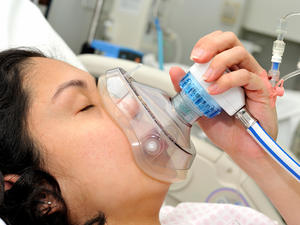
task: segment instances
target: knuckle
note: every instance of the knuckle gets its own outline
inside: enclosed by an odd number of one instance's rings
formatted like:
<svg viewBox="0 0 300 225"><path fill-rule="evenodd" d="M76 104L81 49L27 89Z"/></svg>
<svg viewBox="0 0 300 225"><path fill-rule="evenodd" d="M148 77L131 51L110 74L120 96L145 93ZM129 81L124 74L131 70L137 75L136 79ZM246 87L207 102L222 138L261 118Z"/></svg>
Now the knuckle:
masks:
<svg viewBox="0 0 300 225"><path fill-rule="evenodd" d="M234 48L236 52L237 50L237 53L243 55L247 55L247 52L245 48L241 46L235 46Z"/></svg>
<svg viewBox="0 0 300 225"><path fill-rule="evenodd" d="M221 70L225 69L224 70L227 68L222 68L226 66L226 58L221 54L217 54L213 59L211 63L211 67L216 68L218 68L218 70L223 69Z"/></svg>
<svg viewBox="0 0 300 225"><path fill-rule="evenodd" d="M222 61L223 58L221 54L218 54L214 57L213 62L214 63Z"/></svg>
<svg viewBox="0 0 300 225"><path fill-rule="evenodd" d="M238 39L235 33L231 31L228 31L224 33L226 35L231 39L237 40Z"/></svg>
<svg viewBox="0 0 300 225"><path fill-rule="evenodd" d="M230 88L234 86L233 82L234 83L233 79L232 74L228 73L224 75L223 74L223 78L222 80L223 86L227 87L225 88Z"/></svg>
<svg viewBox="0 0 300 225"><path fill-rule="evenodd" d="M213 34L222 34L224 32L221 30L217 30L212 33Z"/></svg>
<svg viewBox="0 0 300 225"><path fill-rule="evenodd" d="M240 72L243 77L245 80L245 81L249 81L251 78L251 74L248 70L244 69L240 69Z"/></svg>
<svg viewBox="0 0 300 225"><path fill-rule="evenodd" d="M217 46L219 42L218 39L218 37L213 37L215 36L211 37L210 42L211 46Z"/></svg>

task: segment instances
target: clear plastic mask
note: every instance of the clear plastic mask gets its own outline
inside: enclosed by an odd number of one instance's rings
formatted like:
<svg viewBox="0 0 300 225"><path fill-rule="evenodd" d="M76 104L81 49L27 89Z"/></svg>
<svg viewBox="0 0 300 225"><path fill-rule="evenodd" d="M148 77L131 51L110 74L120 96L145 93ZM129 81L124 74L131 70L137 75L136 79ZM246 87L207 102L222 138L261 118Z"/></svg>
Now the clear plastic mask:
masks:
<svg viewBox="0 0 300 225"><path fill-rule="evenodd" d="M150 176L156 179L167 182L176 182L185 179L196 153L193 145L190 140L190 131L191 125L184 122L178 115L174 109L169 96L161 90L136 82L130 75L120 68L116 68L108 71L106 74L99 77L98 84L99 91L106 110L121 128L128 138L131 145L134 157L138 167Z"/></svg>

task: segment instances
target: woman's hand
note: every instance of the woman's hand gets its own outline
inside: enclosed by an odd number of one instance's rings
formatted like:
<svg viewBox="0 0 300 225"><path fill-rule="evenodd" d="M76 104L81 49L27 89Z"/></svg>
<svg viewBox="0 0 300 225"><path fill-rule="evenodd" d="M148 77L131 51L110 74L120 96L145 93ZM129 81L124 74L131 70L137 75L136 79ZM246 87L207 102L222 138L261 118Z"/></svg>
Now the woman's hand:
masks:
<svg viewBox="0 0 300 225"><path fill-rule="evenodd" d="M249 53L248 53L234 34L230 32L226 32L216 31L200 39L195 46L190 57L197 63L206 63L212 59L210 66L205 75L206 81L214 83L208 88L209 94L214 95L219 94L233 87L240 86L244 88L246 96L246 106L249 111L260 123L269 134L275 139L277 135L277 121L275 107L271 106L269 89L260 75L264 73L263 69ZM247 170L247 167L255 164L253 161L269 159L269 157L252 138L238 120L233 117L228 116L224 111L220 115L212 119L203 117L198 120L200 126L211 140L219 147L228 153L243 169ZM180 91L179 82L181 78L185 75L184 71L176 66L169 71L176 91ZM225 70L229 68L232 72L224 74Z"/></svg>
<svg viewBox="0 0 300 225"><path fill-rule="evenodd" d="M275 139L277 135L277 124L276 111L274 105L274 97L271 86L267 79L267 74L251 55L245 50L241 43L233 33L217 31L200 39L195 46L190 57L197 63L206 63L212 59L211 64L205 75L207 82L214 82L208 90L211 95L219 94L233 87L239 86L243 87L246 95L246 106L248 110L259 122L266 131ZM200 126L211 140L219 147L228 153L234 161L250 175L262 189L282 215L288 225L298 225L300 220L300 214L297 212L300 207L300 184L274 161L252 138L238 120L229 116L224 112L212 119L204 118L200 118L198 122ZM178 67L174 67L169 71L176 91L180 91L179 82L186 73ZM228 67L232 72L224 74L224 72Z"/></svg>

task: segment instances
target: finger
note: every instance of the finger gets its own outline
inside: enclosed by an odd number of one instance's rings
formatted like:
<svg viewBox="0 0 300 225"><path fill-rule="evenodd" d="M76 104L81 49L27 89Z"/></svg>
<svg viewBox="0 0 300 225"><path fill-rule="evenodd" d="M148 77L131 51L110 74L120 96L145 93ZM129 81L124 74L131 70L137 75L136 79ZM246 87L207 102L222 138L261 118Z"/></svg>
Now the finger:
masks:
<svg viewBox="0 0 300 225"><path fill-rule="evenodd" d="M195 44L191 53L190 59L193 61L195 57L195 59L202 57L206 58L205 53L206 55L205 49L201 48L201 43L205 42L209 42L209 40L214 38L215 37L220 36L223 32L218 30L208 34L203 37Z"/></svg>
<svg viewBox="0 0 300 225"><path fill-rule="evenodd" d="M186 72L179 67L172 67L169 72L173 85L176 91L176 92L180 92L181 89L179 85L180 80L185 76Z"/></svg>
<svg viewBox="0 0 300 225"><path fill-rule="evenodd" d="M207 91L212 95L220 94L234 87L244 87L245 90L252 91L260 91L263 97L264 93L267 97L267 89L260 77L255 74L244 69L240 69L240 70L225 74L218 79L215 83L208 87Z"/></svg>
<svg viewBox="0 0 300 225"><path fill-rule="evenodd" d="M226 50L214 57L209 67L203 77L207 82L210 82L215 80L222 76L225 71L229 68L231 68L235 70L241 69L245 69L251 72L258 74L262 73L263 69L257 62L252 55L248 53L244 47L240 46L236 46L228 50Z"/></svg>
<svg viewBox="0 0 300 225"><path fill-rule="evenodd" d="M236 35L232 32L219 32L211 34L210 34L202 38L197 42L192 51L191 55L191 59L199 63L205 63L207 62L217 54L223 51L236 46L242 46L241 42L239 40Z"/></svg>
<svg viewBox="0 0 300 225"><path fill-rule="evenodd" d="M195 44L191 53L190 59L193 61L194 59L198 60L197 59L202 57L203 58L207 58L205 54L208 54L206 53L204 48L201 48L201 43L209 42L209 40L213 39L215 37L220 36L223 32L218 30L208 34L203 37Z"/></svg>

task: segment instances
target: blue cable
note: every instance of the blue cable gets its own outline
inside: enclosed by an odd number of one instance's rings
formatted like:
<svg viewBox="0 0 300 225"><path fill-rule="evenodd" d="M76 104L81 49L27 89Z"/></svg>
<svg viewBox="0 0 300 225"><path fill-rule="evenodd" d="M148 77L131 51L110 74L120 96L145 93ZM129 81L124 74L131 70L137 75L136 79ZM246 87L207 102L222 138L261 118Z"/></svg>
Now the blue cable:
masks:
<svg viewBox="0 0 300 225"><path fill-rule="evenodd" d="M164 46L163 48L164 42L163 37L163 33L161 29L160 22L158 17L156 17L155 20L155 25L157 33L158 49L158 56L159 68L160 70L164 70Z"/></svg>

